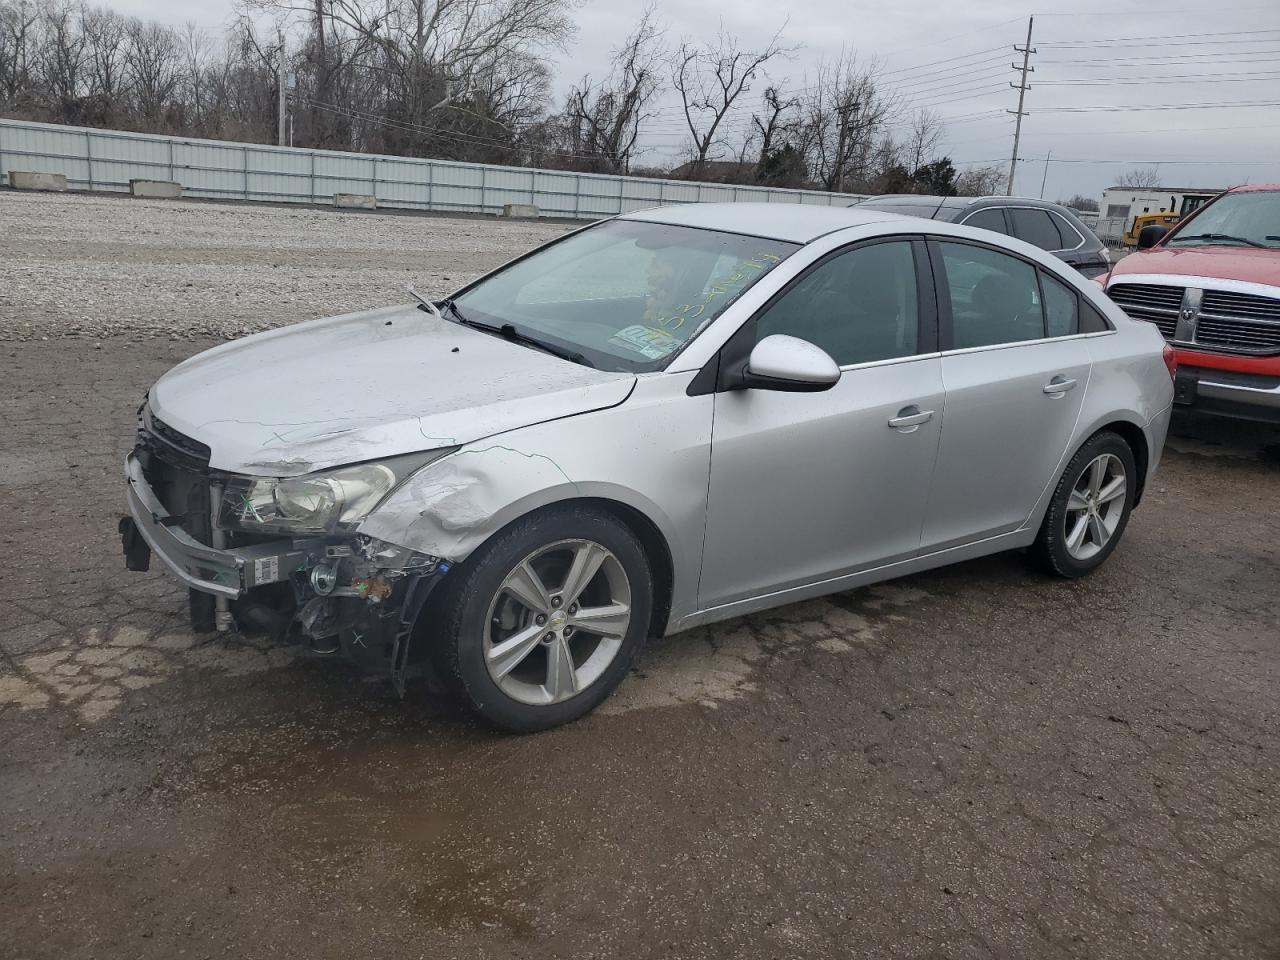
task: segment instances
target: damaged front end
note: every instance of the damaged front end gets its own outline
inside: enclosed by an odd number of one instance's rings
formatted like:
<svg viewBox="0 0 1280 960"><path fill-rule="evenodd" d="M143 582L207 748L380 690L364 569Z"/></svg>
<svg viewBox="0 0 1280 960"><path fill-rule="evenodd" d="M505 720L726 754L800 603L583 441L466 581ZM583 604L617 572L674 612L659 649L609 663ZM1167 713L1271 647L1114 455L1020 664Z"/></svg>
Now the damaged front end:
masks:
<svg viewBox="0 0 1280 960"><path fill-rule="evenodd" d="M440 450L295 477L268 478L237 475L211 469L209 448L166 425L144 405L140 412L137 444L126 460L129 514L119 524L128 569L148 570L152 553L189 588L192 627L198 631L239 629L303 643L314 654L345 657L370 672L389 674L401 687L423 658L409 656L413 630L426 601L451 566L451 562L360 533L356 528L365 515L411 472L450 451Z"/></svg>

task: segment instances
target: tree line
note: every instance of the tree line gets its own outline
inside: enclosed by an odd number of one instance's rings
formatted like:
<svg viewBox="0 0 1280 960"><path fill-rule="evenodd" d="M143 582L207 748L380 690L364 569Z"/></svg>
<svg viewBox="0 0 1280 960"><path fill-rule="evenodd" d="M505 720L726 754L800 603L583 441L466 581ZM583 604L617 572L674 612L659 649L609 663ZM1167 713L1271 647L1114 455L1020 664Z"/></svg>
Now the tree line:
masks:
<svg viewBox="0 0 1280 960"><path fill-rule="evenodd" d="M958 171L943 153L944 121L929 109L917 109L881 81L876 64L848 52L823 60L797 81L778 78L798 51L785 40L785 24L764 46L748 47L723 29L712 38L671 40L655 6L643 10L631 32L616 45L607 76L581 76L558 98L553 91L552 66L564 60L575 35L574 0L243 0L226 35L214 38L191 24L178 28L73 0L0 0L0 113L15 118L248 142L276 142L281 84L286 92L288 137L295 146L572 170L854 192L991 193L1004 184L997 166ZM658 128L683 143L679 165L665 169L644 162L645 135Z"/></svg>

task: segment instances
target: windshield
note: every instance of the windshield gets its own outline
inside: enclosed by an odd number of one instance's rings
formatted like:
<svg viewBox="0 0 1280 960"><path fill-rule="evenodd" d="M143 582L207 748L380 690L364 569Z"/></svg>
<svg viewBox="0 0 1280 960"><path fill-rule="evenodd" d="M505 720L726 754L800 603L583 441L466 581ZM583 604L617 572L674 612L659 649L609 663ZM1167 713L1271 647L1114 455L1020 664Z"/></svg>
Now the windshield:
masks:
<svg viewBox="0 0 1280 960"><path fill-rule="evenodd" d="M1280 191L1247 191L1224 194L1178 226L1166 241L1166 246L1221 245L1268 247L1280 247Z"/></svg>
<svg viewBox="0 0 1280 960"><path fill-rule="evenodd" d="M535 339L580 354L584 361L600 369L642 372L664 368L678 351L749 288L797 248L797 244L721 232L637 221L612 220L569 236L481 280L454 300L455 318L496 327L509 324L522 338Z"/></svg>

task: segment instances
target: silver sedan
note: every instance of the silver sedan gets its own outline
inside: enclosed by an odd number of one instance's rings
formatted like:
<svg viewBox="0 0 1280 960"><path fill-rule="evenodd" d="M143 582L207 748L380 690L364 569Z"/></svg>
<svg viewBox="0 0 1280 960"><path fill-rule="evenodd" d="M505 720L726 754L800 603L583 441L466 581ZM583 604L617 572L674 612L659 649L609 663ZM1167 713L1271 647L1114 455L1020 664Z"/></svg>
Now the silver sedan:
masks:
<svg viewBox="0 0 1280 960"><path fill-rule="evenodd" d="M655 208L591 225L531 252L443 299L305 323L220 346L175 367L150 389L127 468L129 514L120 523L127 565L146 570L154 555L188 587L195 628L263 630L391 676L397 685L430 670L487 721L518 732L547 728L589 712L621 682L646 638L999 551L1026 548L1045 569L1070 578L1092 572L1113 552L1158 463L1172 405L1172 359L1155 327L1130 320L1091 283L1034 246L981 230L878 212L785 205L726 204Z"/></svg>

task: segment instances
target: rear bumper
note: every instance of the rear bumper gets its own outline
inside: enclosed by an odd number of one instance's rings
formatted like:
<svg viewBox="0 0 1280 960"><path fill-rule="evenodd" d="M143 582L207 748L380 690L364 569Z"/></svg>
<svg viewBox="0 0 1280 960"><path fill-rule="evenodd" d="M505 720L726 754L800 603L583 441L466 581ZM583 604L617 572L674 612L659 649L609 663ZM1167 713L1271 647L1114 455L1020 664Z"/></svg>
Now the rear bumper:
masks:
<svg viewBox="0 0 1280 960"><path fill-rule="evenodd" d="M132 453L126 458L127 504L134 527L156 557L184 584L195 590L232 599L242 597L253 587L289 579L292 573L324 553L323 540L300 541L284 539L239 548L217 549L198 542L180 527L160 503L145 478L138 459Z"/></svg>

